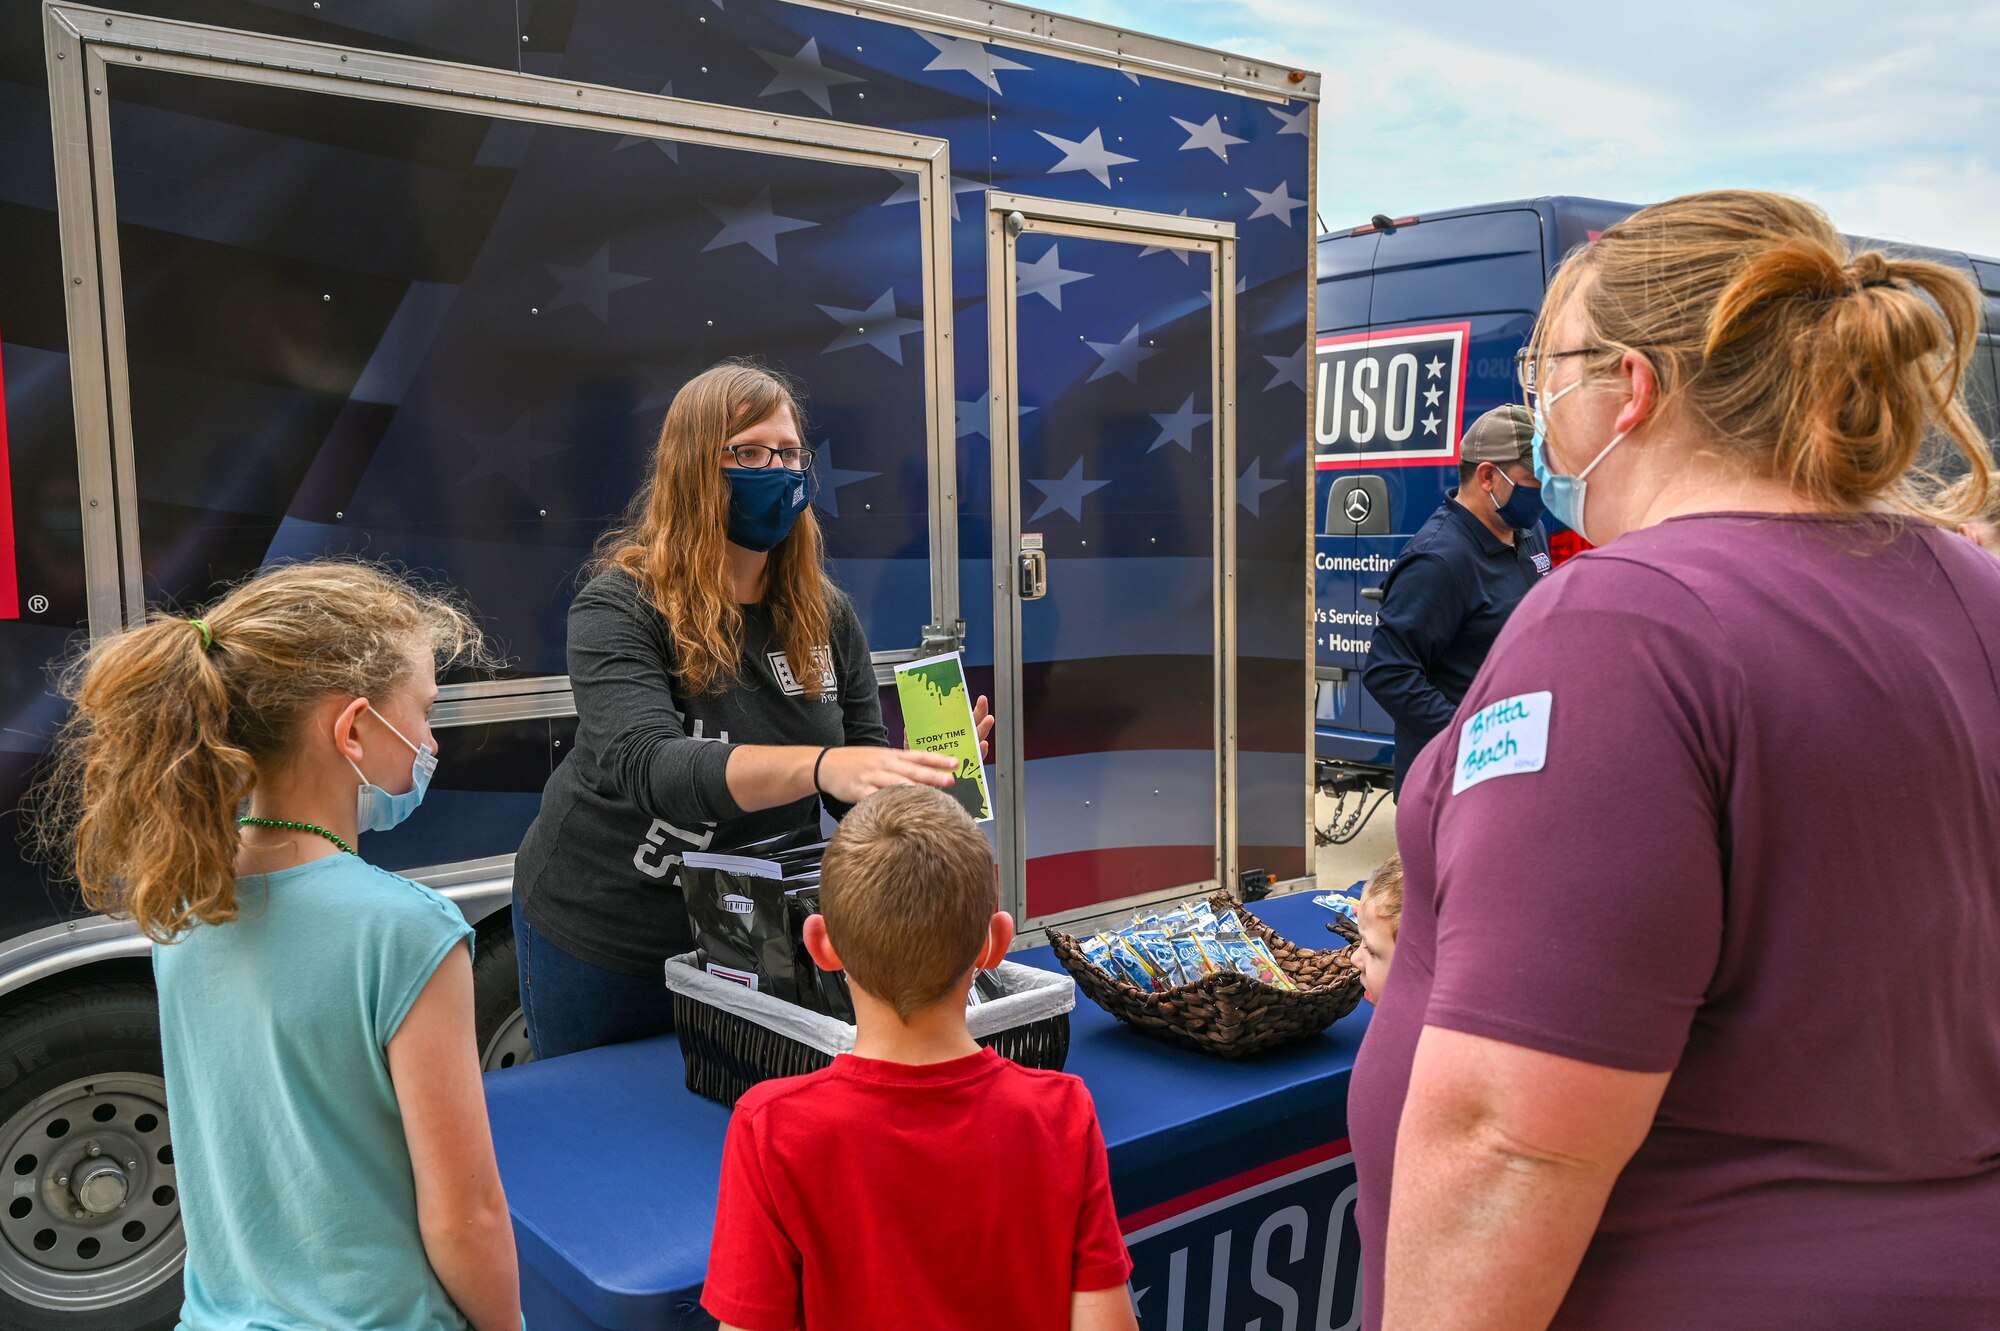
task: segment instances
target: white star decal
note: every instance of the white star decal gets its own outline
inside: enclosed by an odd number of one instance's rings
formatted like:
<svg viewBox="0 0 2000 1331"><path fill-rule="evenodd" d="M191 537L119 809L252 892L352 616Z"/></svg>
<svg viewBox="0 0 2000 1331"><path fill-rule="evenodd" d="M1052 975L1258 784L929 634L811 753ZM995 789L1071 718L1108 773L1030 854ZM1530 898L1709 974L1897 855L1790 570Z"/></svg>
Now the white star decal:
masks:
<svg viewBox="0 0 2000 1331"><path fill-rule="evenodd" d="M550 264L544 265L561 285L561 291L541 308L551 312L573 305L583 306L602 322L609 324L608 299L613 292L649 281L647 277L613 272L610 267L609 242L606 242L585 264L578 266Z"/></svg>
<svg viewBox="0 0 2000 1331"><path fill-rule="evenodd" d="M1246 187L1249 193L1258 200L1258 206L1250 215L1249 221L1265 215L1280 219L1288 228L1293 225L1291 217L1292 212L1304 207L1306 202L1290 197L1288 181L1281 180L1278 186L1268 192Z"/></svg>
<svg viewBox="0 0 2000 1331"><path fill-rule="evenodd" d="M1173 255L1185 266L1189 264L1191 259L1191 251L1161 246L1148 246L1141 249L1139 257L1144 257L1159 253L1168 253ZM1178 216L1185 217L1189 216L1189 210L1184 208L1179 211Z"/></svg>
<svg viewBox="0 0 2000 1331"><path fill-rule="evenodd" d="M898 189L882 202L884 206L918 202L919 197L917 177L909 173L890 171L899 182ZM952 219L956 222L960 217L957 195L983 190L987 187L983 182L952 176L951 181L951 196L950 207Z"/></svg>
<svg viewBox="0 0 2000 1331"><path fill-rule="evenodd" d="M956 436L961 438L974 434L989 438L991 410L991 396L990 390L975 401L956 401ZM1024 416L1038 410L1033 406L1021 405L1017 407L1018 415Z"/></svg>
<svg viewBox="0 0 2000 1331"><path fill-rule="evenodd" d="M1435 357L1425 366L1427 377L1435 378L1441 374L1445 367L1445 363L1440 359Z"/></svg>
<svg viewBox="0 0 2000 1331"><path fill-rule="evenodd" d="M1288 113L1281 108L1273 107L1266 108L1281 122L1282 128L1277 132L1279 136L1290 134L1309 136L1309 124L1310 106L1303 106L1295 113Z"/></svg>
<svg viewBox="0 0 2000 1331"><path fill-rule="evenodd" d="M1271 391L1288 383L1296 387L1302 392L1306 392L1306 366L1307 344L1302 342L1297 352L1287 356L1275 356L1266 354L1262 357L1274 368L1274 375L1263 391Z"/></svg>
<svg viewBox="0 0 2000 1331"><path fill-rule="evenodd" d="M1192 453L1194 444L1193 437L1195 431L1212 420L1212 415L1195 413L1193 409L1194 397L1192 392L1174 413L1149 413L1161 429L1161 434L1147 449L1148 454L1171 442Z"/></svg>
<svg viewBox="0 0 2000 1331"><path fill-rule="evenodd" d="M837 491L842 487L879 476L880 473L837 469L832 464L830 439L821 439L815 447L812 471L818 482L812 503L830 516L840 516Z"/></svg>
<svg viewBox="0 0 2000 1331"><path fill-rule="evenodd" d="M919 32L920 36L937 50L938 54L924 67L926 71L957 70L969 73L996 94L1005 95L997 75L997 71L1030 71L1031 67L998 56L985 44L975 40Z"/></svg>
<svg viewBox="0 0 2000 1331"><path fill-rule="evenodd" d="M1421 422L1427 435L1435 434L1438 427L1441 423L1440 419L1433 414L1428 414Z"/></svg>
<svg viewBox="0 0 2000 1331"><path fill-rule="evenodd" d="M529 415L523 413L500 435L491 435L466 432L464 437L474 445L480 455L472 467L458 480L461 485L489 475L504 477L525 493L531 489L531 465L540 459L562 451L565 447L564 443L536 440L531 436Z"/></svg>
<svg viewBox="0 0 2000 1331"><path fill-rule="evenodd" d="M611 151L619 151L638 144L650 144L671 160L678 162L678 144L675 140L635 135L622 135ZM670 81L660 88L659 95L671 97L673 93L673 85Z"/></svg>
<svg viewBox="0 0 2000 1331"><path fill-rule="evenodd" d="M1253 457L1250 465L1238 479L1237 502L1254 516L1260 516L1261 497L1268 491L1287 482L1282 478L1263 479L1261 472L1261 459Z"/></svg>
<svg viewBox="0 0 2000 1331"><path fill-rule="evenodd" d="M1442 388L1429 388L1424 391L1425 406L1430 407L1440 406L1443 393Z"/></svg>
<svg viewBox="0 0 2000 1331"><path fill-rule="evenodd" d="M1111 483L1107 480L1089 480L1082 477L1083 460L1079 458L1063 478L1052 480L1039 480L1029 479L1025 482L1042 492L1045 500L1027 521L1035 522L1051 512L1061 510L1080 522L1083 498Z"/></svg>
<svg viewBox="0 0 2000 1331"><path fill-rule="evenodd" d="M776 240L779 235L813 227L818 223L776 215L771 202L771 187L767 185L741 207L703 200L703 206L724 223L723 228L703 249L704 253L733 245L748 245L774 265L779 263Z"/></svg>
<svg viewBox="0 0 2000 1331"><path fill-rule="evenodd" d="M1078 270L1067 270L1061 267L1057 243L1051 243L1046 253L1039 259L1031 263L1017 259L1017 300L1024 300L1033 295L1041 295L1058 310L1062 310L1062 286L1094 276Z"/></svg>
<svg viewBox="0 0 2000 1331"><path fill-rule="evenodd" d="M818 51L816 39L809 39L793 57L753 48L754 52L776 71L776 75L759 95L768 97L787 92L799 92L806 96L825 113L832 114L829 91L832 86L864 82L863 78L825 69Z"/></svg>
<svg viewBox="0 0 2000 1331"><path fill-rule="evenodd" d="M845 331L824 349L822 354L862 346L874 347L899 365L903 364L900 338L923 330L919 321L897 315L892 288L881 295L866 310L855 310L825 305L817 306L827 315L845 326Z"/></svg>
<svg viewBox="0 0 2000 1331"><path fill-rule="evenodd" d="M1159 354L1156 348L1141 346L1138 341L1138 327L1136 323L1121 340L1115 343L1086 342L1088 346L1102 358L1102 363L1088 378L1087 382L1093 382L1114 373L1121 375L1136 385L1139 365L1144 360Z"/></svg>
<svg viewBox="0 0 2000 1331"><path fill-rule="evenodd" d="M1228 161L1227 146L1244 144L1248 140L1228 134L1221 128L1219 114L1210 116L1206 122L1198 124L1175 117L1169 117L1190 136L1181 147L1181 151L1208 149L1224 162Z"/></svg>
<svg viewBox="0 0 2000 1331"><path fill-rule="evenodd" d="M1108 189L1111 185L1109 171L1112 166L1133 162L1137 159L1109 151L1102 144L1102 128L1095 128L1082 140L1072 141L1038 130L1037 135L1064 152L1061 161L1047 171L1047 175L1073 171L1087 171Z"/></svg>

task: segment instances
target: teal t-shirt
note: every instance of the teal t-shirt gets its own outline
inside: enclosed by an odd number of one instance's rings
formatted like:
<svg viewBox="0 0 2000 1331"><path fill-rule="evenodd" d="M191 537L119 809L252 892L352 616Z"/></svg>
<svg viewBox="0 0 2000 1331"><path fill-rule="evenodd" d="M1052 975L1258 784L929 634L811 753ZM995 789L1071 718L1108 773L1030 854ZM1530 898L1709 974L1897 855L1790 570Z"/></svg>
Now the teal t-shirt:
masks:
<svg viewBox="0 0 2000 1331"><path fill-rule="evenodd" d="M318 1331L459 1331L467 1325L434 1275L422 1246L410 1160L385 1048L441 961L472 932L454 905L430 889L339 853L280 872L238 879L239 916L228 924L198 926L179 941L153 949L182 1218L188 1242L182 1331Z"/></svg>

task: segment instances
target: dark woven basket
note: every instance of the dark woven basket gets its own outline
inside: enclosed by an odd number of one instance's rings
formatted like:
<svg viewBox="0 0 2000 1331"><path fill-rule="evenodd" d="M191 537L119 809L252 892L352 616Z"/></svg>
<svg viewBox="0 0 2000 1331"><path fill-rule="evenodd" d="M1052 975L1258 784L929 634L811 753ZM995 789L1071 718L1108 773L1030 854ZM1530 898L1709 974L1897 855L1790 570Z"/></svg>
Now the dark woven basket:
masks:
<svg viewBox="0 0 2000 1331"><path fill-rule="evenodd" d="M766 1079L807 1074L829 1066L833 1058L823 1052L747 1019L676 991L672 996L673 1012L684 1060L687 1087L692 1092L731 1107L752 1086ZM1064 1067L1071 1039L1068 1012L989 1035L980 1042L1025 1067L1059 1071Z"/></svg>
<svg viewBox="0 0 2000 1331"><path fill-rule="evenodd" d="M1225 892L1209 898L1217 915L1234 908L1242 919L1246 932L1263 939L1297 990L1280 990L1238 973L1214 974L1158 994L1143 990L1125 978L1108 976L1085 958L1076 938L1052 929L1045 931L1054 952L1085 994L1114 1016L1149 1034L1203 1053L1233 1059L1314 1036L1354 1010L1362 995L1361 977L1348 948L1317 950L1306 949L1279 935Z"/></svg>

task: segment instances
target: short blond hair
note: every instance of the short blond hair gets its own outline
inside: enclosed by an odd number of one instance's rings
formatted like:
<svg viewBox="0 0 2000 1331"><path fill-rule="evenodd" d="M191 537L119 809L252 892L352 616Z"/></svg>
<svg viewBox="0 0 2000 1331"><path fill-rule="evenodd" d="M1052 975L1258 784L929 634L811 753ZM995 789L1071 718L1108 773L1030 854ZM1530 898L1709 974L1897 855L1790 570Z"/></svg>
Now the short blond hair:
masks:
<svg viewBox="0 0 2000 1331"><path fill-rule="evenodd" d="M1377 867L1364 886L1360 900L1371 905L1379 916L1394 929L1399 929L1403 898L1403 870L1399 854L1393 854Z"/></svg>
<svg viewBox="0 0 2000 1331"><path fill-rule="evenodd" d="M975 964L987 940L991 917L998 908L994 863L987 842L963 807L948 795L930 787L908 785L885 788L865 798L844 818L823 859L820 901L827 932L852 982L895 1009L903 1020L947 995Z"/></svg>

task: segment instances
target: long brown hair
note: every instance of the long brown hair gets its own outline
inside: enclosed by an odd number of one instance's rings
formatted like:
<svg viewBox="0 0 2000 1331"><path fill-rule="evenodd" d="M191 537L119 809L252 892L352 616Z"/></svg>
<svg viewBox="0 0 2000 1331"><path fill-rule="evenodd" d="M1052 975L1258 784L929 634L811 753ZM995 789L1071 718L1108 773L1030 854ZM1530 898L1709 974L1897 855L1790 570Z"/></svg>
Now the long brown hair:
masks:
<svg viewBox="0 0 2000 1331"><path fill-rule="evenodd" d="M38 841L50 859L68 859L87 905L132 920L153 941L169 942L197 923L222 924L236 915L234 863L240 841L235 820L259 773L289 759L312 709L329 695L380 698L408 680L415 650L428 646L439 663L484 660L482 637L470 617L443 593L418 586L379 566L357 561L320 560L280 566L250 578L192 619L156 612L144 624L95 643L65 674L62 687L74 710L56 742L54 774L31 801Z"/></svg>
<svg viewBox="0 0 2000 1331"><path fill-rule="evenodd" d="M729 585L724 555L730 494L719 463L727 439L782 409L789 410L803 441L806 424L798 394L786 380L763 366L728 360L696 376L675 395L659 433L652 474L634 501L629 517L602 539L592 573L615 567L631 574L669 626L675 641L677 673L686 692L695 695L717 692L736 678L743 637L742 613ZM829 640L830 586L822 566L822 532L810 506L769 556L766 597L775 633L793 673L813 698L822 696L822 673L811 653Z"/></svg>
<svg viewBox="0 0 2000 1331"><path fill-rule="evenodd" d="M1849 256L1843 239L1820 210L1798 199L1755 191L1716 191L1675 198L1624 218L1565 261L1545 300L1531 343L1539 364L1559 310L1573 304L1588 342L1607 349L1585 358L1586 372L1608 372L1628 350L1646 357L1659 379L1662 407L1672 401L1754 471L1785 481L1796 494L1828 509L1854 510L1884 498L1941 521L1963 518L1984 504L1991 460L1961 397L1979 328L1979 294L1967 277L1944 265L1868 250ZM1918 462L1927 446L1945 442L1970 458L1976 476L1943 498Z"/></svg>

